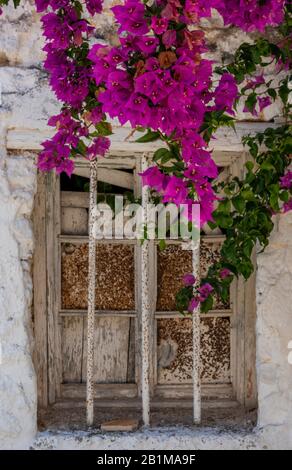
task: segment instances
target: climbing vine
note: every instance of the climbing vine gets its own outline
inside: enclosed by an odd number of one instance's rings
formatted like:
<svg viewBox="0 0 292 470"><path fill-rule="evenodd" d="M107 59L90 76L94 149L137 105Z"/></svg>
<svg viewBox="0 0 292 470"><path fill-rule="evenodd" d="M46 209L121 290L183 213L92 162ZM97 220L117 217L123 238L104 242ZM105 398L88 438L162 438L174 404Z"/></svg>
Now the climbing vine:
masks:
<svg viewBox="0 0 292 470"><path fill-rule="evenodd" d="M222 247L220 262L211 267L206 278L194 290L195 278L184 277L185 286L177 295L178 309L192 311L201 302L204 312L212 307L213 295L217 292L224 300L228 295L229 285L234 276L241 275L248 279L252 271L251 254L257 242L264 249L273 226L272 214L292 209L291 194L292 174L289 170L291 147L291 106L289 99L291 80L287 72L291 67L291 3L282 0L127 0L112 8L117 25L119 42L117 46L104 45L94 38L95 29L90 18L103 12L102 0L36 0L36 10L42 14L41 22L46 43L44 49L46 56L44 67L48 71L51 88L62 103L61 114L50 118L48 124L56 129L55 137L44 142L37 166L44 171L66 172L70 177L74 168L74 158L81 155L89 160L104 156L110 146L111 125L108 118L117 119L122 126L129 121L133 129L143 133L138 142L161 140L162 146L154 153L154 164L141 175L143 182L159 195L161 202L190 205L197 201L200 205L200 225L207 223L224 231L226 238ZM245 112L256 115L279 99L283 104L284 124L277 128L267 129L264 133L245 137L244 142L250 152L251 160L246 163L246 174L242 181L234 178L221 185L216 184L218 169L212 158L212 139L216 130L222 126L234 126L236 108L243 103ZM212 9L218 11L226 25L234 25L245 31L259 31L264 35L252 44L242 44L235 54L233 62L226 64L215 64L205 56L208 49L200 24L200 19L211 17ZM270 42L264 34L269 26L277 27L274 40ZM0 5L7 5L10 0L0 0ZM265 70L273 70L273 74L263 74ZM16 7L20 0L13 0ZM189 214L189 223L194 222Z"/></svg>

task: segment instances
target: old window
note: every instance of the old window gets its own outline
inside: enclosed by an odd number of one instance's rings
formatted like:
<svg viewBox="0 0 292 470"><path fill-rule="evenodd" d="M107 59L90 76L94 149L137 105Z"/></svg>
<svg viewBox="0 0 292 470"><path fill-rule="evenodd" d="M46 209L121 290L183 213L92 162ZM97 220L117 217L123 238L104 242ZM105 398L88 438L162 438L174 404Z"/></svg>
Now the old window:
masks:
<svg viewBox="0 0 292 470"><path fill-rule="evenodd" d="M88 188L89 169L87 164L79 161L72 179L50 175L40 175L35 208L35 230L36 246L34 268L34 310L36 343L35 360L38 376L38 390L39 402L42 407L54 404L84 403L86 378L87 285L88 275ZM95 395L98 406L111 407L115 403L120 409L135 405L140 412L141 379L141 287L140 242L135 240L113 240L97 242L97 274L94 364ZM162 251L155 241L151 241L149 266L152 304L151 341L151 403L153 409L190 407L192 394L192 321L175 311L175 294L181 284L182 275L191 269L191 252L182 250L180 240L169 240ZM247 284L239 281L232 286L228 302L224 304L218 299L210 313L201 315L201 372L203 408L226 408L242 406L248 409L256 406L254 322L255 318L254 279L250 279ZM112 155L100 161L98 191L98 198L110 203L112 195L137 198L141 195L140 177L140 155L119 157ZM201 236L200 270L202 275L218 255L225 234L211 232L206 227ZM243 158L222 155L217 162L221 168L220 179L243 172ZM175 412L171 419L176 423ZM159 423L166 422L160 416Z"/></svg>

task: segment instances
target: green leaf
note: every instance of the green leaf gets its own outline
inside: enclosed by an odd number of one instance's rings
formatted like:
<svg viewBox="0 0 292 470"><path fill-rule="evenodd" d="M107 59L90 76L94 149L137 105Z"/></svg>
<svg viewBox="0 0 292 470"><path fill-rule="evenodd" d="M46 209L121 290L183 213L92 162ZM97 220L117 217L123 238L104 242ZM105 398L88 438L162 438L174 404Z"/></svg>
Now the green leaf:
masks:
<svg viewBox="0 0 292 470"><path fill-rule="evenodd" d="M97 131L100 136L108 136L113 134L111 124L104 121L102 121L95 126Z"/></svg>
<svg viewBox="0 0 292 470"><path fill-rule="evenodd" d="M161 148L157 150L156 150L153 156L153 161L156 162L160 160L165 157L171 156L171 152L166 148Z"/></svg>
<svg viewBox="0 0 292 470"><path fill-rule="evenodd" d="M212 295L209 295L205 301L201 303L201 312L206 313L210 310L212 309L213 305L213 299Z"/></svg>
<svg viewBox="0 0 292 470"><path fill-rule="evenodd" d="M260 165L260 167L262 170L271 171L275 171L275 166L270 163L266 161L264 162Z"/></svg>
<svg viewBox="0 0 292 470"><path fill-rule="evenodd" d="M239 195L233 198L232 199L232 203L234 207L239 213L243 213L245 209L246 205L244 198Z"/></svg>
<svg viewBox="0 0 292 470"><path fill-rule="evenodd" d="M148 130L146 134L145 135L141 137L136 140L137 143L145 143L154 141L159 139L160 137L160 136L159 132L155 132L155 131Z"/></svg>
<svg viewBox="0 0 292 470"><path fill-rule="evenodd" d="M245 166L249 172L250 171L254 168L254 163L251 161L249 161L245 163Z"/></svg>

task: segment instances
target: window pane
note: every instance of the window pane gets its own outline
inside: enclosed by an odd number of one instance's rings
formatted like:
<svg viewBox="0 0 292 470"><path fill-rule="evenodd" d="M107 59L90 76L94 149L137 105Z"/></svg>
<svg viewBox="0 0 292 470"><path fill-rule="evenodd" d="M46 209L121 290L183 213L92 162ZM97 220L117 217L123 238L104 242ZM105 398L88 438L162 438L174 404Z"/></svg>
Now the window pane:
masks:
<svg viewBox="0 0 292 470"><path fill-rule="evenodd" d="M192 271L192 251L184 250L178 245L168 245L164 250L157 249L157 280L158 284L157 291L157 311L176 311L175 295L183 285L182 280L183 275ZM211 243L201 240L200 259L200 263L201 277L205 276L209 267L219 259L220 247L220 242ZM230 307L230 302L223 303L221 299L217 298L214 304L214 309L226 309Z"/></svg>
<svg viewBox="0 0 292 470"><path fill-rule="evenodd" d="M106 318L95 318L94 343L94 380L98 383L135 383L135 318L116 317ZM75 383L86 382L86 369L87 353L86 349L87 321L86 317L64 317L62 320L62 357L63 383Z"/></svg>
<svg viewBox="0 0 292 470"><path fill-rule="evenodd" d="M158 384L192 384L192 318L176 318L174 319L162 319L157 321L158 369ZM203 383L230 383L230 319L226 317L208 318L201 318L201 378Z"/></svg>
<svg viewBox="0 0 292 470"><path fill-rule="evenodd" d="M96 309L103 310L135 310L134 277L134 246L113 244L101 244L97 246L97 259L96 300ZM88 263L88 244L75 245L71 244L62 244L62 309L87 309Z"/></svg>

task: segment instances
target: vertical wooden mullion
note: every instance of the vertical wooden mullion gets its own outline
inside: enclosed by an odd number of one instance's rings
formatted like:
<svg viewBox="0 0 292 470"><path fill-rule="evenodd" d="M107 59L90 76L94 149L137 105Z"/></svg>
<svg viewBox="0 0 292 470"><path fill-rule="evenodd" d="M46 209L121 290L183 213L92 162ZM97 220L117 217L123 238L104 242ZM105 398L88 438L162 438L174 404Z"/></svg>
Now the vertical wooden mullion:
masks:
<svg viewBox="0 0 292 470"><path fill-rule="evenodd" d="M59 177L54 173L46 174L46 215L47 219L46 226L46 247L47 269L47 313L48 335L48 402L53 404L60 393L61 369L60 332L59 325L57 296L56 287L57 268L58 248L57 239L59 227L59 217L60 207L58 206L59 196Z"/></svg>
<svg viewBox="0 0 292 470"><path fill-rule="evenodd" d="M35 345L33 357L37 378L38 406L45 407L48 405L48 336L47 313L47 271L46 266L47 262L46 239L46 186L44 173L38 172L37 179L37 192L35 198L33 221L34 237L33 281L34 287L33 307L34 319L34 325Z"/></svg>
<svg viewBox="0 0 292 470"><path fill-rule="evenodd" d="M135 246L135 306L137 314L136 316L135 341L135 377L137 386L137 390L138 396L142 396L142 353L141 349L142 339L142 316L141 314L142 310L141 287L141 249L142 249L139 239ZM136 164L134 172L134 193L135 197L141 197L142 193L142 189L141 180L140 176L137 174L141 172L141 162L140 157L136 157Z"/></svg>

